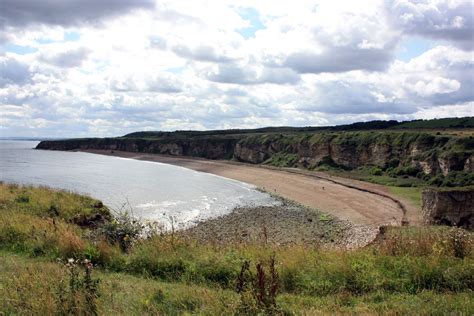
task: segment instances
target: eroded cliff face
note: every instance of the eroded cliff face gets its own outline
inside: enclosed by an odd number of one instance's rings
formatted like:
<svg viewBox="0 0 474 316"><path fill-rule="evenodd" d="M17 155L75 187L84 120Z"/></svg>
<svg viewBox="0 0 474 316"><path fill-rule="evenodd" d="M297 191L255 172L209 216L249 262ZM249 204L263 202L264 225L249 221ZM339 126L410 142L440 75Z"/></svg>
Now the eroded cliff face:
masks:
<svg viewBox="0 0 474 316"><path fill-rule="evenodd" d="M461 140L420 134L388 133L373 135L366 133L343 133L338 135L327 135L323 137L295 139L288 140L288 137L280 136L274 136L259 143L257 140L242 140L236 145L234 156L237 160L256 164L265 162L274 155L280 153L290 154L298 156L297 167L312 168L324 163L330 163L348 169L352 169L367 165L376 166L383 168L390 164L395 167L399 165L411 166L422 171L426 174L434 175L440 173L446 175L453 171L463 171L471 172L474 168L474 157L468 151L474 149L474 140ZM453 146L457 151L450 151Z"/></svg>
<svg viewBox="0 0 474 316"><path fill-rule="evenodd" d="M422 213L425 224L445 225L462 227L470 230L474 229L474 189L468 190L454 190L444 191L429 189L422 192Z"/></svg>
<svg viewBox="0 0 474 316"><path fill-rule="evenodd" d="M96 149L165 154L169 155L202 157L212 159L235 159L239 161L253 164L270 163L276 156L282 164L291 167L313 168L323 164L330 164L344 168L353 169L362 166L377 166L382 168L402 166L415 168L431 175L442 174L446 175L453 171L474 171L474 140L470 138L458 138L411 132L341 132L339 133L290 134L261 134L249 136L215 137L206 137L191 139L167 139L115 138L77 139L59 141L45 141L40 143L37 148L42 149L67 150ZM290 159L286 162L281 157Z"/></svg>
<svg viewBox="0 0 474 316"><path fill-rule="evenodd" d="M83 150L94 149L116 151L139 152L178 156L187 156L200 157L210 159L231 159L234 147L238 140L236 139L222 139L208 140L204 139L192 140L160 141L155 140L135 139L105 138L94 138L92 139L77 139L58 141L44 141L37 145L36 149L61 150Z"/></svg>

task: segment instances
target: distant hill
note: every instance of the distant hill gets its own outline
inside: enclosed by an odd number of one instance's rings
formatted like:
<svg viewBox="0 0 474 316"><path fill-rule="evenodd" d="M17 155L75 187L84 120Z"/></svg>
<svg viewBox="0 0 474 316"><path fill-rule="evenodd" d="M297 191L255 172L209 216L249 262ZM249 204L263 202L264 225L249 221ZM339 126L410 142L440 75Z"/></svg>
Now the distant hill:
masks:
<svg viewBox="0 0 474 316"><path fill-rule="evenodd" d="M382 120L377 120L365 122L358 122L350 124L332 126L312 127L290 127L286 126L278 127L268 127L253 129L239 129L217 130L202 131L180 130L172 132L152 131L142 131L127 134L121 137L128 138L187 138L213 136L240 135L251 134L274 133L291 133L306 132L329 131L359 131L372 130L395 129L425 129L474 128L474 117L463 117L461 118L450 118L423 120L418 120L399 122L395 120L384 121Z"/></svg>
<svg viewBox="0 0 474 316"><path fill-rule="evenodd" d="M445 118L439 119L419 120L415 120L401 123L393 127L399 129L433 129L456 128L474 128L474 117L463 117L461 118Z"/></svg>

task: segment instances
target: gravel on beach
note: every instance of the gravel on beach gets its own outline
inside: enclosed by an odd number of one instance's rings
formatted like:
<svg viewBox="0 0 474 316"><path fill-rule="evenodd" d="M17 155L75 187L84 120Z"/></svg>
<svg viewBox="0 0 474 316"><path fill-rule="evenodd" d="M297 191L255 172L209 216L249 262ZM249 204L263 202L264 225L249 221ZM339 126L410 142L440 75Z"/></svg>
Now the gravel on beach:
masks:
<svg viewBox="0 0 474 316"><path fill-rule="evenodd" d="M319 211L282 198L277 198L281 200L281 205L271 206L247 207L236 208L229 214L216 218L204 221L182 232L187 236L199 242L223 243L252 243L284 245L291 244L301 244L309 246L314 246L350 249L357 248L367 245L375 239L379 230L378 225L355 225Z"/></svg>

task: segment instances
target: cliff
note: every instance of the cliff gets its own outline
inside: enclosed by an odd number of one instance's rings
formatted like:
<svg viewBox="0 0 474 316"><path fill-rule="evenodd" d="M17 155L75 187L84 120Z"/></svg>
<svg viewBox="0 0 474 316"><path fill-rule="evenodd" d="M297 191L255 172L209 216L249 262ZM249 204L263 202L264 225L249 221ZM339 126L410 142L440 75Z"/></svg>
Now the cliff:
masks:
<svg viewBox="0 0 474 316"><path fill-rule="evenodd" d="M267 162L305 168L313 168L323 164L331 164L348 169L353 169L363 166L377 166L381 168L390 168L411 167L413 174L417 170L430 175L441 173L447 175L453 171L459 171L474 172L474 139L470 137L460 137L438 136L426 133L412 132L341 132L339 133L317 133L310 135L297 135L285 136L281 134L249 137L243 139L237 143L233 156L240 161L254 163L263 163Z"/></svg>
<svg viewBox="0 0 474 316"><path fill-rule="evenodd" d="M193 139L187 140L183 139L157 140L152 140L133 138L86 138L82 139L76 139L53 141L41 141L35 149L60 150L66 151L73 150L99 149L103 150L137 152L151 153L167 155L200 157L210 159L231 159L233 154L233 149L239 139L231 138L201 139Z"/></svg>
<svg viewBox="0 0 474 316"><path fill-rule="evenodd" d="M372 166L396 176L414 176L422 174L431 176L442 175L446 176L453 172L474 173L474 140L472 136L462 136L436 135L431 133L391 131L334 132L322 131L315 132L232 134L233 133L188 132L162 133L154 136L146 134L141 138L131 137L74 139L58 141L43 141L36 147L40 149L61 150L74 150L95 149L164 154L168 155L200 157L211 159L233 159L243 162L255 164L267 164L286 167L295 167L313 169L319 166L326 165L344 169L354 169L366 166Z"/></svg>
<svg viewBox="0 0 474 316"><path fill-rule="evenodd" d="M439 224L462 227L470 230L474 229L474 189L458 190L441 190L429 189L422 192L422 212L423 218L426 224Z"/></svg>

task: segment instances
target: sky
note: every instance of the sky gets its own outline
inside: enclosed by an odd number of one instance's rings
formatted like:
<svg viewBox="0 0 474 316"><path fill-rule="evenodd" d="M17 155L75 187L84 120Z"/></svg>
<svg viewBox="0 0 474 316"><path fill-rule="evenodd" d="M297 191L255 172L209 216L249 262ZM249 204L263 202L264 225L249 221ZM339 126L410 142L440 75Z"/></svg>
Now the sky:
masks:
<svg viewBox="0 0 474 316"><path fill-rule="evenodd" d="M141 130L199 130L272 126L320 126L381 119L405 120L463 116L474 116L474 42L473 3L469 0L391 0L363 1L195 0L191 1L177 0L0 0L0 137L54 137L117 136Z"/></svg>

